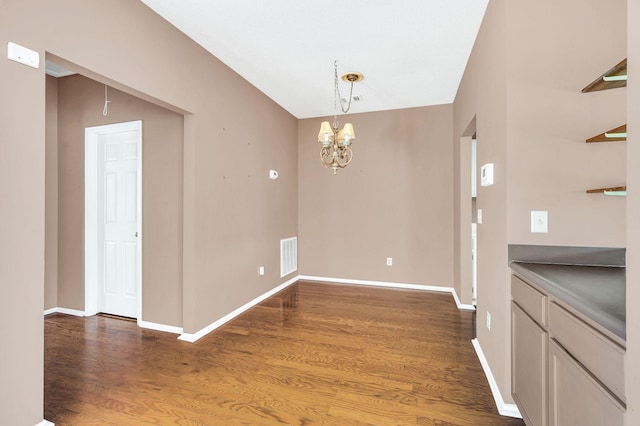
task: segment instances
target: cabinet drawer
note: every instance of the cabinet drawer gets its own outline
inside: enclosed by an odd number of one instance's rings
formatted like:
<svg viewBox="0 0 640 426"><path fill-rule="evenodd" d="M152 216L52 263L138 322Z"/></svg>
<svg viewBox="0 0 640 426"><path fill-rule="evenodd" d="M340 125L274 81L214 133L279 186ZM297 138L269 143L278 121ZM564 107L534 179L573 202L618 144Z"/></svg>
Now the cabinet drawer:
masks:
<svg viewBox="0 0 640 426"><path fill-rule="evenodd" d="M624 358L625 350L558 305L552 302L549 309L549 334L554 338L575 358L581 363L617 397L624 402Z"/></svg>
<svg viewBox="0 0 640 426"><path fill-rule="evenodd" d="M546 303L547 297L514 275L512 275L511 284L511 289L512 299L530 316L537 322L543 326L547 326Z"/></svg>
<svg viewBox="0 0 640 426"><path fill-rule="evenodd" d="M624 425L625 408L567 353L555 342L551 340L549 355L549 426L558 426L575 425L586 426L620 426Z"/></svg>

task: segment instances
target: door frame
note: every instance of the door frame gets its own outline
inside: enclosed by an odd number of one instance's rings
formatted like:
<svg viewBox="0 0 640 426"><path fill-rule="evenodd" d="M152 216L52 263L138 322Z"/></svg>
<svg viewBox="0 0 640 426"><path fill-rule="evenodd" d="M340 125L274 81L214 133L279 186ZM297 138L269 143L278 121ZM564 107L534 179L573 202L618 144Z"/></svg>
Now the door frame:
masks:
<svg viewBox="0 0 640 426"><path fill-rule="evenodd" d="M98 137L102 134L129 131L138 131L139 138L138 142L137 210L137 231L138 235L137 256L137 293L138 297L137 304L137 321L139 325L142 320L142 215L142 120L133 121L90 127L85 128L85 222L84 226L85 234L85 316L91 316L98 313L98 233L99 229L98 218L98 174L99 170L98 159Z"/></svg>
<svg viewBox="0 0 640 426"><path fill-rule="evenodd" d="M471 260L472 252L472 230L471 226L472 220L471 162L472 152L472 139L476 133L476 116L474 116L460 136L454 150L455 162L454 166L456 177L455 181L454 222L454 237L455 241L454 248L454 279L459 282L460 290L459 297L465 308L471 310L476 310L476 306L472 302L472 264ZM477 237L479 240L480 227L477 226ZM481 290L479 281L476 287L477 291ZM481 266L478 261L476 266Z"/></svg>

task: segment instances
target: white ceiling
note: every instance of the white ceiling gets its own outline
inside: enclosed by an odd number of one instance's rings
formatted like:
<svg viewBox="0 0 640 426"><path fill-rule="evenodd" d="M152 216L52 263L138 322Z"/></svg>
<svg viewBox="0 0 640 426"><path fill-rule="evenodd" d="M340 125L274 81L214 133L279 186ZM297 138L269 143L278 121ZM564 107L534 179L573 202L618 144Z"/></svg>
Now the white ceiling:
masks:
<svg viewBox="0 0 640 426"><path fill-rule="evenodd" d="M351 113L394 109L451 103L454 99L487 5L487 0L300 0L140 0L210 52L297 118L308 118L334 114L333 86L334 60L338 61L339 76L351 70L364 73L364 80L354 85L354 95L363 99L352 104ZM341 95L348 97L348 84L341 81Z"/></svg>

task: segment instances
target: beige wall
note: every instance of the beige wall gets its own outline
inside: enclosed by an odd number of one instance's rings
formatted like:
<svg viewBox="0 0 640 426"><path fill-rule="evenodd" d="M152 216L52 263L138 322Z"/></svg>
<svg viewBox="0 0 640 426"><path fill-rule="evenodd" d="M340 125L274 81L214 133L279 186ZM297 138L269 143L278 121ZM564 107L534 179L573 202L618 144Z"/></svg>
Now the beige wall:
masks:
<svg viewBox="0 0 640 426"><path fill-rule="evenodd" d="M41 1L6 0L0 3L0 55L5 59L8 40L38 51L43 65L45 53L66 60L65 64L93 79L181 113L189 113L184 122L182 325L186 332L193 333L284 281L279 275L278 249L279 239L297 234L297 120L141 3L124 0L89 2L79 0ZM0 283L8 301L0 316L0 338L4 344L0 356L0 411L6 424L35 424L42 419L44 270L45 238L45 78L43 66L36 70L4 59L0 61L2 87L0 129L4 151L0 164L2 206ZM281 178L274 182L268 179L268 169L279 170ZM257 271L264 264L267 274L259 278ZM20 328L15 327L15 318L20 318Z"/></svg>
<svg viewBox="0 0 640 426"><path fill-rule="evenodd" d="M56 77L46 76L46 102L45 169L45 267L44 294L44 310L54 308L58 306L58 187L58 89Z"/></svg>
<svg viewBox="0 0 640 426"><path fill-rule="evenodd" d="M43 392L43 330L45 235L45 81L43 72L12 63L5 59L7 41L12 39L12 24L8 24L6 2L0 4L0 81L2 85L0 101L0 144L3 154L0 158L0 233L2 240L0 247L0 286L5 302L0 312L0 384L0 411L3 423L15 425L34 425L42 420Z"/></svg>
<svg viewBox="0 0 640 426"><path fill-rule="evenodd" d="M408 283L452 287L452 208L452 149L451 145L452 105L439 106L340 116L340 122L353 122L357 138L352 146L354 157L351 164L334 176L332 170L320 166L317 136L321 118L300 120L298 133L299 143L299 272L305 275L346 279L353 279ZM386 266L386 257L393 257L393 267Z"/></svg>
<svg viewBox="0 0 640 426"><path fill-rule="evenodd" d="M626 182L626 143L585 144L585 139L624 124L626 119L626 88L583 94L581 89L605 71L626 57L626 0L586 2L582 0L544 1L518 3L509 5L507 46L508 56L507 90L508 140L508 237L510 243L582 246L625 247L625 198L586 194L585 189L622 185ZM546 234L531 234L530 229L530 210L548 210L550 231Z"/></svg>
<svg viewBox="0 0 640 426"><path fill-rule="evenodd" d="M628 127L627 158L627 184L629 190L627 200L627 268L626 272L627 292L627 348L625 370L626 382L627 412L626 425L633 425L640 424L640 352L640 313L637 308L637 302L640 298L640 193L639 189L640 177L640 66L640 26L637 25L640 20L640 2L634 1L627 1L628 14L627 18L628 26L628 71L629 77L627 91L627 123Z"/></svg>
<svg viewBox="0 0 640 426"><path fill-rule="evenodd" d="M58 90L59 178L59 258L58 303L60 307L80 310L84 309L84 128L93 126L138 120L143 122L142 140L143 226L142 281L143 320L173 326L182 326L182 234L183 116L112 88L108 90L108 115L103 117L104 85L79 75L57 79Z"/></svg>
<svg viewBox="0 0 640 426"><path fill-rule="evenodd" d="M510 394L509 303L510 296L507 248L509 243L530 244L602 246L625 246L625 199L585 194L587 188L624 184L626 144L585 144L584 139L625 123L625 89L583 95L580 89L623 58L626 50L625 1L585 3L575 0L558 3L551 0L540 2L514 2L493 0L489 6L454 104L454 158L463 157L458 141L475 117L478 140L478 164L495 163L495 184L490 187L479 187L477 204L483 211L483 224L478 227L478 337L505 401L512 402ZM549 234L530 234L530 210L547 210L549 214ZM460 164L456 164L456 198L460 196ZM488 312L492 317L491 332L484 325ZM456 228L462 233L465 225L458 214ZM463 277L463 262L458 260L456 273Z"/></svg>

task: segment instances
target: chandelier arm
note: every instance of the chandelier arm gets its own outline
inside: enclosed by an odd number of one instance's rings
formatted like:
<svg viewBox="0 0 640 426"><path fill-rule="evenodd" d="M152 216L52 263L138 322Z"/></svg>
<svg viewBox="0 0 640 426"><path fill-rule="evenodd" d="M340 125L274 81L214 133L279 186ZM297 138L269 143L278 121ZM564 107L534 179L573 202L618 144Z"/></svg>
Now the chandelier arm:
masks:
<svg viewBox="0 0 640 426"><path fill-rule="evenodd" d="M340 168L343 168L347 166L351 161L353 157L353 153L351 149L347 147L345 148L340 148L340 151L337 160Z"/></svg>
<svg viewBox="0 0 640 426"><path fill-rule="evenodd" d="M327 147L322 147L320 153L320 161L322 166L326 168L328 168L332 167L332 163L333 159L332 151L333 151L331 146Z"/></svg>

